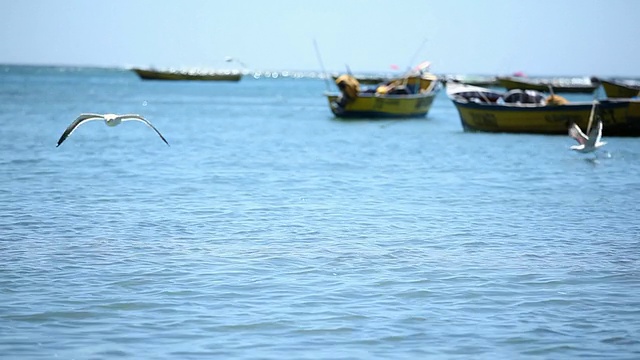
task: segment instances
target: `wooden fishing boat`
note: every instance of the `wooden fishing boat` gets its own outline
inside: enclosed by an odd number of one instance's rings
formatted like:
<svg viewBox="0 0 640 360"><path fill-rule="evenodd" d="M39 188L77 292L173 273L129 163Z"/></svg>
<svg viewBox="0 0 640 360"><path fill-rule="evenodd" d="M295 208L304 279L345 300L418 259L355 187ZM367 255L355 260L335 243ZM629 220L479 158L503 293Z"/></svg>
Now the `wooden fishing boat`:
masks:
<svg viewBox="0 0 640 360"><path fill-rule="evenodd" d="M200 81L238 81L242 78L242 74L238 71L210 72L194 71L172 70L157 70L151 69L131 68L141 79L148 80L187 80L191 81L195 80Z"/></svg>
<svg viewBox="0 0 640 360"><path fill-rule="evenodd" d="M465 131L548 134L566 134L571 123L575 123L583 129L588 127L593 105L592 101L568 102L561 104L553 100L559 98L556 94L553 99L540 92L529 90L512 90L504 93L485 88L455 83L447 83L447 95L454 104L459 114L462 126ZM602 120L604 125L604 133L608 136L640 136L640 99L610 99L597 102L594 114Z"/></svg>
<svg viewBox="0 0 640 360"><path fill-rule="evenodd" d="M636 82L616 80L611 80L596 78L592 78L592 82L599 84L602 86L608 98L629 98L636 97L640 96L640 82Z"/></svg>
<svg viewBox="0 0 640 360"><path fill-rule="evenodd" d="M591 82L574 82L569 79L565 80L557 79L553 80L535 79L530 79L522 77L497 77L496 80L499 86L506 88L508 90L519 89L524 90L549 91L549 87L551 87L555 93L591 93L596 89L598 85Z"/></svg>
<svg viewBox="0 0 640 360"><path fill-rule="evenodd" d="M343 118L403 118L422 117L426 116L440 87L440 83L435 75L429 74L415 74L383 83L377 86L366 88L361 88L358 81L350 75L344 75L337 78L336 83L341 91L337 93L325 92L332 112L336 117Z"/></svg>
<svg viewBox="0 0 640 360"><path fill-rule="evenodd" d="M475 86L488 87L499 86L497 79L498 78L494 76L472 75L447 75L443 78L445 82L453 81Z"/></svg>

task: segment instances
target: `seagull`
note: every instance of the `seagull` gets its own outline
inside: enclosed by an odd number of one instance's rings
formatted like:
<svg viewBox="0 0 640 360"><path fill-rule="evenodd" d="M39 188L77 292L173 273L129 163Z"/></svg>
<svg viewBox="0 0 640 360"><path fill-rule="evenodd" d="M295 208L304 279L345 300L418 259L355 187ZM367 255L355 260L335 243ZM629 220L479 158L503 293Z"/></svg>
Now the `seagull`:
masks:
<svg viewBox="0 0 640 360"><path fill-rule="evenodd" d="M573 123L569 129L569 134L572 138L576 139L579 145L575 145L570 147L570 149L583 153L588 153L593 152L607 143L601 141L603 125L602 121L598 121L595 127L591 129L588 137L583 133L577 124Z"/></svg>
<svg viewBox="0 0 640 360"><path fill-rule="evenodd" d="M96 120L104 120L106 125L112 127L119 125L122 121L141 121L153 129L168 146L170 145L163 136L150 122L140 115L134 114L125 114L121 115L115 114L104 114L82 113L68 126L58 141L57 145L56 147L60 146L73 131L79 126L87 121Z"/></svg>

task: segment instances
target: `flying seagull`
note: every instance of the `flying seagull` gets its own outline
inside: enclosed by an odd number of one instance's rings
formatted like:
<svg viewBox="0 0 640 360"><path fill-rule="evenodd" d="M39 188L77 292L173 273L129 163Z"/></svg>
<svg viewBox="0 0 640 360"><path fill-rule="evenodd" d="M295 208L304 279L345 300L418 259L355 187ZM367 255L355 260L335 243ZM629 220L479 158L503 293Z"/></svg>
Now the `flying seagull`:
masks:
<svg viewBox="0 0 640 360"><path fill-rule="evenodd" d="M583 153L588 153L593 152L607 143L601 141L603 125L602 121L598 121L595 127L591 129L588 137L583 133L577 124L573 123L569 129L569 135L577 141L580 145L575 145L570 147L570 149Z"/></svg>
<svg viewBox="0 0 640 360"><path fill-rule="evenodd" d="M58 141L57 145L56 147L60 146L73 131L79 126L87 121L98 120L104 120L106 125L112 127L119 125L122 121L141 121L153 129L168 146L170 145L163 136L150 122L140 115L134 114L125 114L121 115L115 114L104 114L82 113L68 126Z"/></svg>

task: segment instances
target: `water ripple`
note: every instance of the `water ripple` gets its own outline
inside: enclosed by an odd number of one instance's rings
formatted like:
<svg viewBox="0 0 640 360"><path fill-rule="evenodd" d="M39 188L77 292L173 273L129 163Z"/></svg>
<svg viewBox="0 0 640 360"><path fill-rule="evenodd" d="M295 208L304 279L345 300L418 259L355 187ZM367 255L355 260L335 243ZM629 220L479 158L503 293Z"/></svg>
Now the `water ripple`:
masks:
<svg viewBox="0 0 640 360"><path fill-rule="evenodd" d="M636 202L633 196L640 188L640 148L633 138L610 140L611 157L595 165L573 155L565 137L462 133L455 109L444 95L438 97L428 118L381 127L379 121L333 122L321 96L322 82L307 80L249 81L238 84L149 84L123 72L53 75L45 73L27 75L29 92L21 79L0 82L2 136L16 141L0 143L0 230L0 352L9 358L264 358L636 358L639 352L640 264ZM55 141L70 118L90 106L95 111L142 112L151 117L173 145L168 149L144 127L86 127L56 149ZM294 114L288 103L307 110Z"/></svg>

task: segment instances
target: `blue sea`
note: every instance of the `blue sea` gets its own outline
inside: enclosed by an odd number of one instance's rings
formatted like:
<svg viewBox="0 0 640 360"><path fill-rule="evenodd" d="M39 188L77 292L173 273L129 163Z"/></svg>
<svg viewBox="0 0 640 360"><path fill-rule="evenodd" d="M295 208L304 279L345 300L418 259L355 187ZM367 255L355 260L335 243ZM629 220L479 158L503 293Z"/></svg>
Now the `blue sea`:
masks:
<svg viewBox="0 0 640 360"><path fill-rule="evenodd" d="M570 151L573 140L565 136L464 133L455 108L441 90L426 119L341 121L333 117L323 94L328 84L318 78L246 77L237 83L142 81L128 70L61 67L0 66L0 353L3 359L426 359L639 359L640 351L640 138L604 138L608 143L597 157ZM172 145L167 147L153 131L139 122L127 122L112 129L97 121L80 126L59 148L55 144L66 127L82 112L141 114L153 123ZM569 95L570 99L591 99L591 95Z"/></svg>

